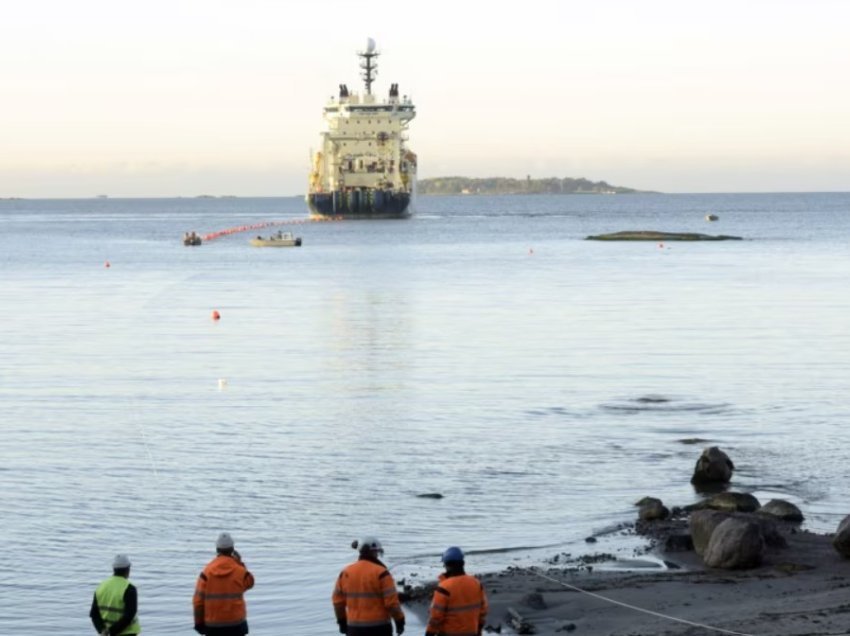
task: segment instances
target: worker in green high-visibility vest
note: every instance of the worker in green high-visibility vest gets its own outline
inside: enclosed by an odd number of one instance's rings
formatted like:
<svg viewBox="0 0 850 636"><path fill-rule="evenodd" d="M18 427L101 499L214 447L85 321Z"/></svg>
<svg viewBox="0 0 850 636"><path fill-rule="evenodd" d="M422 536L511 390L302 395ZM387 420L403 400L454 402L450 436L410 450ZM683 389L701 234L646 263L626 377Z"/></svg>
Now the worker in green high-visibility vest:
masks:
<svg viewBox="0 0 850 636"><path fill-rule="evenodd" d="M131 563L127 555L118 553L112 561L113 575L103 581L95 591L90 613L90 617L95 628L101 636L121 636L135 634L139 634L141 630L137 615L138 607L137 589L128 581Z"/></svg>

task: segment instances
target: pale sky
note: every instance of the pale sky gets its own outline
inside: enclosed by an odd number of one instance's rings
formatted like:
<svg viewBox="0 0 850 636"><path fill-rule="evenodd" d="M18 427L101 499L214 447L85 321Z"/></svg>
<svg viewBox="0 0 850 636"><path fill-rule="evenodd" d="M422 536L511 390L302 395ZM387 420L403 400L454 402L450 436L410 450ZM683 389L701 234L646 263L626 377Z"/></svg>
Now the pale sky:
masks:
<svg viewBox="0 0 850 636"><path fill-rule="evenodd" d="M361 90L356 53L373 36L381 53L375 93L384 95L393 81L416 103L418 115L411 125L410 146L419 156L419 176L584 177L623 186L675 192L850 191L850 0L527 0L523 2L297 0L0 0L0 197L190 196L199 194L257 196L295 195L305 192L310 150L318 147L323 105L341 82Z"/></svg>

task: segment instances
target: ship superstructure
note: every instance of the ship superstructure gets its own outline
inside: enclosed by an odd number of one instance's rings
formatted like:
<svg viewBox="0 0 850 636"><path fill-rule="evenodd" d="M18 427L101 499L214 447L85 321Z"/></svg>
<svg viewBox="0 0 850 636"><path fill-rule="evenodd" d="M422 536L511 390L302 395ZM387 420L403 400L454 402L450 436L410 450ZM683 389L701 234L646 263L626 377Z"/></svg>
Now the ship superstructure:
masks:
<svg viewBox="0 0 850 636"><path fill-rule="evenodd" d="M378 50L370 37L366 50L357 53L366 90L361 94L350 91L346 84L340 84L337 96L331 98L323 110L327 128L322 134L321 150L314 154L306 198L312 216L321 218L336 217L356 219L403 218L410 215L410 205L415 194L417 161L415 153L406 148L408 124L415 116L415 107L407 95L399 96L398 84L391 84L386 98L380 99L371 90L377 71Z"/></svg>

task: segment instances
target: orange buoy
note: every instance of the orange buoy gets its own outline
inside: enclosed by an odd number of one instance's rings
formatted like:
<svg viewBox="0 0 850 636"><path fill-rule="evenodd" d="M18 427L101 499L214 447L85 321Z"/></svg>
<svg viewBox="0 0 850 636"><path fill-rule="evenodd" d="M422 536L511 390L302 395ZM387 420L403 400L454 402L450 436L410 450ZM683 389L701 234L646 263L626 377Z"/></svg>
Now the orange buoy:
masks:
<svg viewBox="0 0 850 636"><path fill-rule="evenodd" d="M212 312L212 316L211 316L214 321L220 320L220 314L217 310L213 310Z"/></svg>

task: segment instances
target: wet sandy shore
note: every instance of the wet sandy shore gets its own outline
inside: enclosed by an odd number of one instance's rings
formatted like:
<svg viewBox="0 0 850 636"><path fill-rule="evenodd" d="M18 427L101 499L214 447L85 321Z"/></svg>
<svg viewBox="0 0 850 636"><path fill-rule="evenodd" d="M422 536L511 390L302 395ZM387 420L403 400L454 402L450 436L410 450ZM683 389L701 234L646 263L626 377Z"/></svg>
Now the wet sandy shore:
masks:
<svg viewBox="0 0 850 636"><path fill-rule="evenodd" d="M515 568L482 576L491 604L487 626L512 634L511 619L518 615L535 634L587 634L597 636L621 636L739 634L784 636L845 634L850 632L850 560L843 560L831 545L831 537L804 532L787 534L788 548L769 550L762 566L748 571L707 570L694 552L655 553L667 563L649 571L606 571L568 563L557 567ZM430 596L426 588L417 588L405 607L425 619Z"/></svg>

